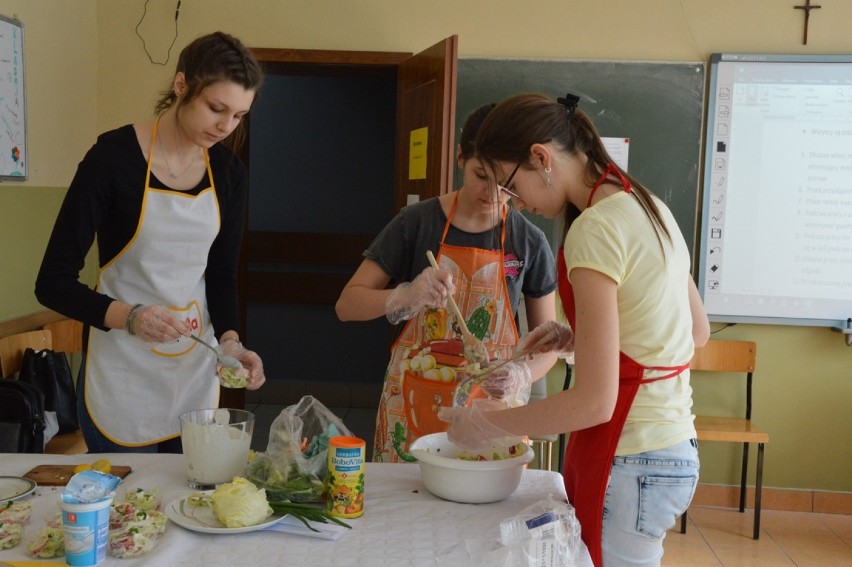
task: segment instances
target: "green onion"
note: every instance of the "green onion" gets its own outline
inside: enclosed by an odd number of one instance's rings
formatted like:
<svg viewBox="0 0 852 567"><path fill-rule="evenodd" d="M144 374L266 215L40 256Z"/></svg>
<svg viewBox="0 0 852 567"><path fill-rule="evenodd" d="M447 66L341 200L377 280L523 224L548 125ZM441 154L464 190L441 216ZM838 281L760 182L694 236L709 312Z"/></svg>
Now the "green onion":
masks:
<svg viewBox="0 0 852 567"><path fill-rule="evenodd" d="M270 501L269 505L276 514L288 514L301 521L306 527L315 532L319 531L310 525L309 521L325 524L331 522L347 528L352 529L350 525L336 518L329 515L326 511L324 506L320 506L308 503L297 503L284 500L285 501Z"/></svg>

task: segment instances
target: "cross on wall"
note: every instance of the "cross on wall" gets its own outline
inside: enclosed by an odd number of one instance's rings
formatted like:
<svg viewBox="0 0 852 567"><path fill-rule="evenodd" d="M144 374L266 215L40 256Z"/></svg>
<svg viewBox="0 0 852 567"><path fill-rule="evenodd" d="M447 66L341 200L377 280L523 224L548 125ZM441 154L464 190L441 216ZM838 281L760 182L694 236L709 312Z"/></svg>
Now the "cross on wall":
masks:
<svg viewBox="0 0 852 567"><path fill-rule="evenodd" d="M808 29L809 19L811 10L817 9L821 9L823 7L820 5L811 5L811 0L805 0L805 4L803 5L794 6L794 9L798 9L803 10L805 16L804 25L804 30L803 45L807 45Z"/></svg>

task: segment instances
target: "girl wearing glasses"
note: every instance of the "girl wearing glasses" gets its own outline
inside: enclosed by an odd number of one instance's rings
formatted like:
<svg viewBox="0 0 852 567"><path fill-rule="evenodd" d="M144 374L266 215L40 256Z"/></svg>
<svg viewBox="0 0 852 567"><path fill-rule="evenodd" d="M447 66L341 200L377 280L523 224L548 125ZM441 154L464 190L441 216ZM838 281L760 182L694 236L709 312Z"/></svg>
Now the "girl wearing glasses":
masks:
<svg viewBox="0 0 852 567"><path fill-rule="evenodd" d="M667 206L625 171L614 165L588 115L576 109L579 98L571 95L557 101L543 95L523 94L504 101L489 114L476 139L478 157L495 180L507 179L514 169L515 206L551 219L565 212L567 233L558 257L559 291L565 313L576 335L573 388L524 407L491 411L486 403L441 411L441 416L451 423L448 435L458 444L474 450L492 438L513 434L533 436L571 432L565 459L565 483L595 565L660 565L666 532L687 508L697 484L698 465L688 364L695 348L709 339L709 323L690 271L690 254L680 231ZM543 331L535 330L524 340L534 345ZM541 345L541 350L560 349L560 345Z"/></svg>
<svg viewBox="0 0 852 567"><path fill-rule="evenodd" d="M463 186L456 191L405 207L383 230L364 253L364 260L343 290L335 308L341 321L364 321L386 316L392 324L404 323L392 350L378 410L374 454L375 461L394 462L407 456L408 444L421 435L445 430L447 425L436 418L437 406L450 405L456 380L455 371L464 366L458 322L447 310L447 297L452 293L471 333L483 343L491 359L508 359L517 342L517 315L520 298L524 297L528 327L532 329L555 318L556 275L553 255L542 231L507 204L508 193L498 190L475 155L474 136L493 104L479 108L466 121L457 150L457 162L463 173ZM542 377L556 360L556 354L548 354L531 360L508 364L494 371L482 388L488 394L507 403L526 403L532 379ZM427 251L435 253L439 268L430 267Z"/></svg>

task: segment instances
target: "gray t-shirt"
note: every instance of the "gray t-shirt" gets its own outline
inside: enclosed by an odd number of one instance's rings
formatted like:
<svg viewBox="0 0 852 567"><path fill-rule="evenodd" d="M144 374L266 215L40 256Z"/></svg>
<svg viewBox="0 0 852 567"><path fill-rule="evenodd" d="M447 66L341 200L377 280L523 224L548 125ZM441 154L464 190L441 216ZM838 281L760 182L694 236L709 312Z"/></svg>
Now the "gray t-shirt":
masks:
<svg viewBox="0 0 852 567"><path fill-rule="evenodd" d="M373 241L363 256L375 262L396 282L411 281L429 265L425 251L430 250L437 255L447 218L437 197L404 207ZM517 320L518 305L522 292L526 297L538 298L552 293L557 287L557 281L554 256L543 232L514 209L510 209L506 219L507 225L504 247L504 270L512 308ZM500 224L493 229L479 233L465 232L451 225L446 238L446 244L492 250L500 250Z"/></svg>

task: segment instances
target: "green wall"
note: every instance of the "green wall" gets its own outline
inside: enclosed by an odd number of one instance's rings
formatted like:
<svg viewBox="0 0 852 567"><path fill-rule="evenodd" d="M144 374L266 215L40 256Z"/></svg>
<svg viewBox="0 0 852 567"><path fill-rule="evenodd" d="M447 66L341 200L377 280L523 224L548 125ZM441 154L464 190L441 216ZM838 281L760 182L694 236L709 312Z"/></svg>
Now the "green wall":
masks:
<svg viewBox="0 0 852 567"><path fill-rule="evenodd" d="M802 12L776 0L600 0L596 2L548 0L532 5L514 0L434 0L426 3L412 0L210 0L182 3L178 36L166 67L150 61L164 61L174 32L174 1L152 0L140 29L150 53L146 54L135 30L142 14L142 0L5 0L0 12L24 20L32 175L27 183L0 182L0 321L40 310L32 294L33 284L52 222L75 167L100 131L150 116L155 94L170 78L178 51L194 37L218 28L232 32L252 47L271 47L416 52L451 34L458 34L460 57L494 57L684 61L706 60L714 51L786 53L852 53L852 37L846 26L852 19L852 2L833 3L812 15L808 46L801 45ZM848 440L852 435L852 351L838 334L822 328L740 325L721 330L716 337L755 340L758 344L754 418L770 432L763 480L767 487L852 491L852 462ZM738 453L702 444L702 483L737 484ZM696 409L738 407L738 400L728 399L740 386L696 382ZM91 282L94 272L90 266L83 277ZM317 158L333 164L333 154ZM761 22L756 27L741 22Z"/></svg>

